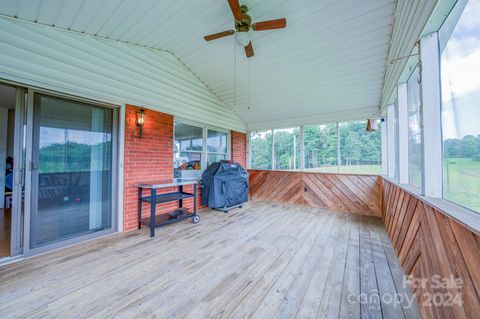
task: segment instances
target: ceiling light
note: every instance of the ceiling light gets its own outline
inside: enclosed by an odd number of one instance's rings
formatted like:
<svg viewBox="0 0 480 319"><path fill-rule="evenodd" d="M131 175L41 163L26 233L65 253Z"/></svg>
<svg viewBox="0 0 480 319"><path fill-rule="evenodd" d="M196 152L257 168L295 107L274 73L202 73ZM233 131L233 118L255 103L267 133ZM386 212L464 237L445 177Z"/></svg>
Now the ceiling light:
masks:
<svg viewBox="0 0 480 319"><path fill-rule="evenodd" d="M243 47L247 46L250 42L250 40L248 32L237 32L236 35L235 34L237 44L241 45Z"/></svg>

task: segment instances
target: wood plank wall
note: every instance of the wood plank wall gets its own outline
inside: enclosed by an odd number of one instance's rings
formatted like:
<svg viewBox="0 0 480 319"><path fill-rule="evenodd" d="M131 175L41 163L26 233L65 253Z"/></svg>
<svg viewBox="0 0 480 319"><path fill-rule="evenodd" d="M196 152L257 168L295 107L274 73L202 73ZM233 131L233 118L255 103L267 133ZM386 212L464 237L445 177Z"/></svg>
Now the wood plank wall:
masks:
<svg viewBox="0 0 480 319"><path fill-rule="evenodd" d="M474 233L445 214L431 206L422 200L387 180L383 179L382 215L387 231L395 249L405 273L419 279L423 278L428 279L430 284L424 286L418 285L412 285L424 318L480 318L480 236ZM435 274L443 278L453 277L462 279L463 284L458 287L448 288L435 287L430 280ZM453 303L449 305L442 302L460 293L462 304Z"/></svg>
<svg viewBox="0 0 480 319"><path fill-rule="evenodd" d="M381 182L380 177L371 175L335 174L279 171L249 170L249 184L250 198L253 200L276 201L299 205L303 205L328 209L338 211L362 214L368 215L381 216Z"/></svg>

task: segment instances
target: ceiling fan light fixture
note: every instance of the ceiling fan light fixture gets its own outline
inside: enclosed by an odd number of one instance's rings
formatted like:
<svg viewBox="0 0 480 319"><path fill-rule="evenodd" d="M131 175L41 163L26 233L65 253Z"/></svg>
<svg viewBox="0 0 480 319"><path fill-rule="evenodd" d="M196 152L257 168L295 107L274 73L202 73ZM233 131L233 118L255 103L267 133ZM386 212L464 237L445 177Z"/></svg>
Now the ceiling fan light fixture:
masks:
<svg viewBox="0 0 480 319"><path fill-rule="evenodd" d="M235 36L237 44L238 44L243 47L247 46L250 42L250 40L248 32L237 32Z"/></svg>
<svg viewBox="0 0 480 319"><path fill-rule="evenodd" d="M228 30L207 35L204 36L205 41L210 41L229 36L235 35L235 42L244 48L247 59L254 56L253 46L249 36L249 32L258 31L264 31L280 29L284 29L287 22L285 18L256 22L253 22L251 17L248 13L248 7L245 5L240 5L238 0L227 0L234 18L234 29Z"/></svg>

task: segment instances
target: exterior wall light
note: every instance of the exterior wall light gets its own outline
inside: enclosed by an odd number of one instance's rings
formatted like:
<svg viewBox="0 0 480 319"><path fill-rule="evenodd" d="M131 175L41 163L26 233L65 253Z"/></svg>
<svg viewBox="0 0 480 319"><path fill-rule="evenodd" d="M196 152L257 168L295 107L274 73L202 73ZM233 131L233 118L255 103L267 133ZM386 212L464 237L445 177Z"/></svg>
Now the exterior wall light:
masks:
<svg viewBox="0 0 480 319"><path fill-rule="evenodd" d="M145 113L145 109L141 108L137 111L136 116L136 126L139 127L139 138L142 138L143 130L143 126L145 122L146 115Z"/></svg>

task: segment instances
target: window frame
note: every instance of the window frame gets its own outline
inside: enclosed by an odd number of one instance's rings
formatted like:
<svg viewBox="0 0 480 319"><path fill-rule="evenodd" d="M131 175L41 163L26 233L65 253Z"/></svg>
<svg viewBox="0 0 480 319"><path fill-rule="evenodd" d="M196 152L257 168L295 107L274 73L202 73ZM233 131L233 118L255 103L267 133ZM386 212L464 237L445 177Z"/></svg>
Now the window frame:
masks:
<svg viewBox="0 0 480 319"><path fill-rule="evenodd" d="M231 130L229 130L209 125L204 124L194 121L177 117L174 117L174 123L179 123L196 127L202 129L202 151L191 150L179 151L180 152L194 153L201 154L201 168L199 171L199 175L207 168L208 158L208 154L222 155L226 155L226 160L231 160ZM227 134L227 144L226 148L227 153L208 152L208 130L213 131L219 132ZM173 159L175 159L175 124L173 130ZM173 167L173 171L175 171L175 167ZM199 178L202 176L197 176Z"/></svg>
<svg viewBox="0 0 480 319"><path fill-rule="evenodd" d="M230 131L222 129L215 128L215 129L209 126L206 126L206 132L203 133L206 134L206 142L205 147L207 152L206 155L206 161L208 164L208 156L211 155L225 155L226 160L230 160L231 158L231 136ZM212 131L226 134L226 141L227 143L225 147L226 147L226 153L220 152L209 152L208 149L208 131Z"/></svg>

